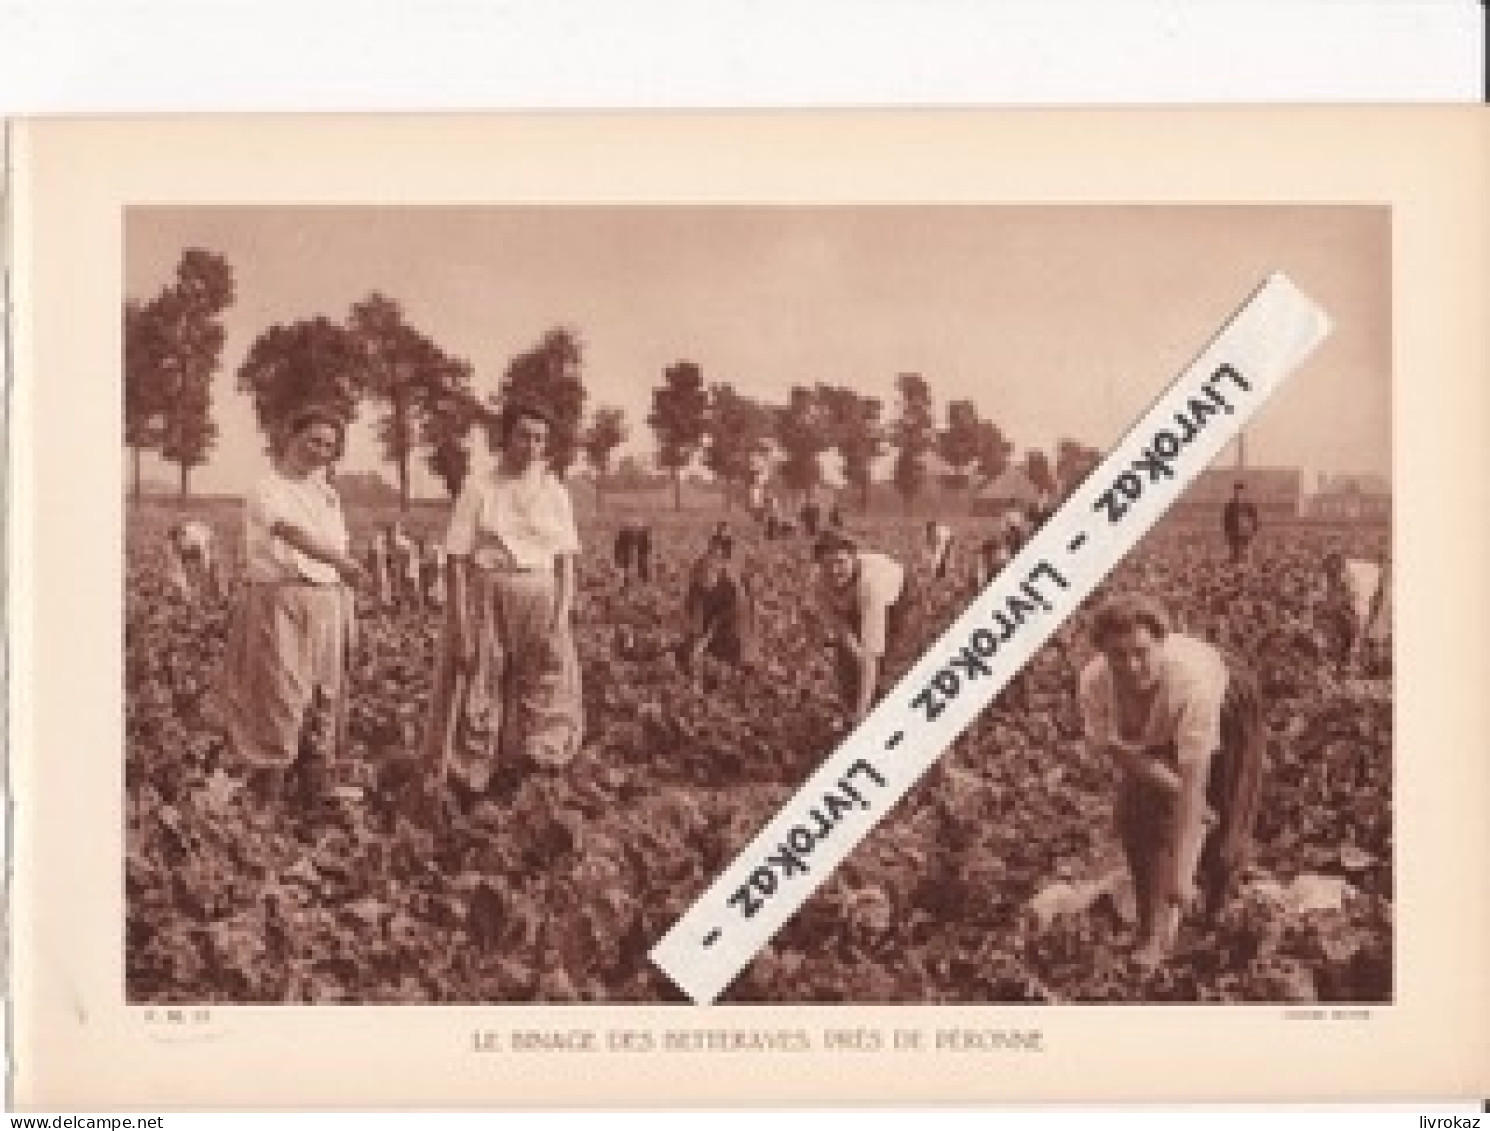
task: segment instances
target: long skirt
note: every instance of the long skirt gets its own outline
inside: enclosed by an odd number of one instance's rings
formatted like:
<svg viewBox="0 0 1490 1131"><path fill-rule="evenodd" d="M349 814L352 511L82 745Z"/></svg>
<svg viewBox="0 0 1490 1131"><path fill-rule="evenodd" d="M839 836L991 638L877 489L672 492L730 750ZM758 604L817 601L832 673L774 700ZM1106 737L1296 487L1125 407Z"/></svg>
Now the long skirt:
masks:
<svg viewBox="0 0 1490 1131"><path fill-rule="evenodd" d="M1266 732L1260 697L1254 677L1239 661L1228 655L1229 680L1220 716L1221 745L1211 758L1205 797L1217 820L1204 841L1195 873L1205 918L1213 918L1224 905L1251 856L1253 830L1260 800L1266 759ZM1178 843L1175 800L1161 788L1128 777L1120 791L1117 809L1118 834L1134 871L1147 870L1153 899L1161 905L1171 894L1169 880ZM1173 768L1175 751L1172 744L1154 752Z"/></svg>
<svg viewBox="0 0 1490 1131"><path fill-rule="evenodd" d="M285 582L248 584L231 623L217 690L222 722L238 760L250 769L283 769L303 757L323 762L335 761L345 745L348 670L356 633L353 591L342 585Z"/></svg>
<svg viewBox="0 0 1490 1131"><path fill-rule="evenodd" d="M455 653L454 604L447 609L425 742L425 758L443 775L455 776L471 791L485 791L500 762L557 766L570 762L582 742L583 722L580 670L570 623L553 624L558 581L551 571L491 571L472 567L467 588L468 614L475 636L475 659L470 668L462 668Z"/></svg>

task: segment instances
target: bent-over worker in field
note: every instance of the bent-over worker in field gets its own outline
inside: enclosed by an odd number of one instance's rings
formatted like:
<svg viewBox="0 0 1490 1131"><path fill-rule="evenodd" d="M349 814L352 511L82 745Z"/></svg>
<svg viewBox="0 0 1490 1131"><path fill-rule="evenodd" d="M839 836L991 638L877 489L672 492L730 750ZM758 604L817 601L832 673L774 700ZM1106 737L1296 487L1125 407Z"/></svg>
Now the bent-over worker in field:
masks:
<svg viewBox="0 0 1490 1131"><path fill-rule="evenodd" d="M814 550L821 569L819 604L825 618L829 645L832 649L840 695L855 722L866 715L886 683L886 661L898 658L906 645L910 619L916 598L913 576L899 561L885 554L860 548L853 538L841 532L829 531L820 538Z"/></svg>
<svg viewBox="0 0 1490 1131"><path fill-rule="evenodd" d="M184 599L192 600L196 594L198 582L208 597L217 598L222 590L218 564L214 556L213 531L206 523L193 519L187 519L172 525L166 535L164 546L166 577Z"/></svg>
<svg viewBox="0 0 1490 1131"><path fill-rule="evenodd" d="M445 544L449 557L447 607L425 742L425 755L436 774L468 798L486 792L496 775L505 784L515 784L526 769L567 764L580 746L583 720L580 670L570 618L575 591L575 559L580 547L568 490L548 466L545 453L552 426L547 413L533 405L507 405L496 422L497 458L489 471L468 476L452 514Z"/></svg>
<svg viewBox="0 0 1490 1131"><path fill-rule="evenodd" d="M257 483L247 497L245 511L246 587L230 628L220 686L220 701L231 747L250 772L251 786L263 800L278 800L294 769L306 801L315 776L340 754L344 741L350 660L355 638L354 584L363 576L361 566L349 555L347 530L339 498L325 472L344 447L345 423L335 410L312 405L294 414L276 448L272 470Z"/></svg>
<svg viewBox="0 0 1490 1131"><path fill-rule="evenodd" d="M991 532L979 543L974 572L974 584L976 591L982 591L1012 559L1016 551L1004 530L1000 528Z"/></svg>
<svg viewBox="0 0 1490 1131"><path fill-rule="evenodd" d="M730 568L729 550L722 544L712 540L706 552L692 568L684 609L687 625L687 634L679 656L685 668L690 669L702 655L707 654L727 664L738 666L745 661L754 626L754 607L748 579Z"/></svg>
<svg viewBox="0 0 1490 1131"><path fill-rule="evenodd" d="M1248 861L1263 776L1265 732L1256 683L1240 662L1205 641L1172 631L1164 606L1143 594L1112 597L1096 612L1090 634L1098 653L1079 675L1078 697L1087 739L1115 761L1122 772L1117 808L1118 833L1133 881L1138 913L1137 958L1146 964L1162 961L1174 944L1183 910L1195 904L1208 922L1219 912Z"/></svg>
<svg viewBox="0 0 1490 1131"><path fill-rule="evenodd" d="M1338 624L1339 651L1336 658L1348 669L1358 668L1369 649L1383 647L1390 636L1390 619L1389 565L1367 560L1348 558L1338 551L1331 551L1324 559L1323 568L1326 590L1326 603Z"/></svg>

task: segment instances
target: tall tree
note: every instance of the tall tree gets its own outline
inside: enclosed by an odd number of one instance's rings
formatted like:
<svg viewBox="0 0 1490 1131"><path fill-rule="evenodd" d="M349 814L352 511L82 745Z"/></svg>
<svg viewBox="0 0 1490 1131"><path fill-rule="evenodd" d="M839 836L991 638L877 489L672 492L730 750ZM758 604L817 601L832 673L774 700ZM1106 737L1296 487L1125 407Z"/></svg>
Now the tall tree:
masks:
<svg viewBox="0 0 1490 1131"><path fill-rule="evenodd" d="M166 356L163 328L155 303L145 304L131 299L124 306L124 441L131 452L132 472L131 494L136 501L141 495L141 458L144 451L158 448L162 439L165 404L164 379Z"/></svg>
<svg viewBox="0 0 1490 1131"><path fill-rule="evenodd" d="M902 373L896 378L901 412L893 426L893 441L897 451L893 474L894 484L908 513L915 497L923 491L927 475L926 457L936 446L936 433L930 389L923 376L915 373Z"/></svg>
<svg viewBox="0 0 1490 1131"><path fill-rule="evenodd" d="M1051 462L1047 454L1041 449L1031 449L1026 453L1023 469L1033 486L1043 493L1049 495L1054 493L1056 485Z"/></svg>
<svg viewBox="0 0 1490 1131"><path fill-rule="evenodd" d="M190 470L205 463L219 431L212 417L212 381L226 336L220 317L235 298L232 271L225 258L199 248L188 248L176 268L176 278L146 305L129 304L125 312L125 361L126 379L125 416L126 441L134 451L137 484L140 450L155 447L166 461L176 464L180 472L180 494L188 494Z"/></svg>
<svg viewBox="0 0 1490 1131"><path fill-rule="evenodd" d="M726 509L732 501L732 488L749 483L753 477L756 458L769 440L773 426L772 413L766 406L735 391L731 384L714 384L709 391L708 424L708 444L704 454L704 463L723 485Z"/></svg>
<svg viewBox="0 0 1490 1131"><path fill-rule="evenodd" d="M1059 484L1059 491L1064 497L1101 463L1101 453L1096 449L1075 440L1063 438L1058 441L1055 474Z"/></svg>
<svg viewBox="0 0 1490 1131"><path fill-rule="evenodd" d="M791 389L787 406L777 410L775 436L785 456L777 472L788 488L809 497L820 482L821 471L818 457L832 445L832 437L827 427L826 415L813 390L798 386Z"/></svg>
<svg viewBox="0 0 1490 1131"><path fill-rule="evenodd" d="M317 403L335 408L350 422L360 397L365 374L362 354L346 329L322 315L286 325L273 324L254 341L237 373L238 388L252 397L257 422L274 450L283 436L283 427L289 415L306 404Z"/></svg>
<svg viewBox="0 0 1490 1131"><path fill-rule="evenodd" d="M995 479L1007 469L1014 449L1012 444L993 421L980 419L977 426L976 439L976 471L986 480Z"/></svg>
<svg viewBox="0 0 1490 1131"><path fill-rule="evenodd" d="M955 400L947 405L947 427L937 435L937 450L944 462L961 476L965 476L979 456L980 425L984 424L972 400Z"/></svg>
<svg viewBox="0 0 1490 1131"><path fill-rule="evenodd" d="M884 429L881 422L882 404L878 399L861 395L855 389L838 386L818 385L816 396L823 408L826 427L841 458L844 477L848 484L859 491L861 510L867 512L873 464L885 451Z"/></svg>
<svg viewBox="0 0 1490 1131"><path fill-rule="evenodd" d="M627 431L622 410L614 407L600 407L595 410L589 426L582 435L581 444L587 461L595 473L597 506L601 505L605 482L610 470L610 462L615 449L627 439Z"/></svg>
<svg viewBox="0 0 1490 1131"><path fill-rule="evenodd" d="M681 510L681 474L701 447L707 431L709 401L699 366L693 362L681 360L664 371L664 384L652 390L652 410L646 421L658 440L657 464L672 475L675 509Z"/></svg>
<svg viewBox="0 0 1490 1131"><path fill-rule="evenodd" d="M426 449L425 459L429 470L439 479L451 498L458 496L471 463L468 437L481 414L481 407L471 391L472 366L464 360L445 358L435 371L431 388L427 390L419 420L419 439Z"/></svg>
<svg viewBox="0 0 1490 1131"><path fill-rule="evenodd" d="M583 380L583 344L572 328L558 327L548 331L535 346L513 358L506 370L498 391L491 399L498 406L515 402L539 405L552 416L553 422L549 445L549 461L559 475L566 473L579 454L579 437L587 394Z"/></svg>
<svg viewBox="0 0 1490 1131"><path fill-rule="evenodd" d="M447 359L435 344L408 324L398 303L376 291L351 307L346 327L363 360L364 372L362 384L367 396L388 407L377 428L385 459L396 466L401 510L407 511L410 497L410 463L420 436L420 422L445 375Z"/></svg>

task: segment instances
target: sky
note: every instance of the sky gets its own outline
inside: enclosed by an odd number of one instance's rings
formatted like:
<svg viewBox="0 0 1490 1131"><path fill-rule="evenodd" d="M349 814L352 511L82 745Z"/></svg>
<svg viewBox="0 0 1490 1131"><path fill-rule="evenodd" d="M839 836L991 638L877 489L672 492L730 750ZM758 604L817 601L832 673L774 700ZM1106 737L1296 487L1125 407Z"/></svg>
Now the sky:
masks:
<svg viewBox="0 0 1490 1131"><path fill-rule="evenodd" d="M1187 364L1270 271L1283 271L1332 316L1335 332L1261 411L1246 434L1248 464L1390 476L1390 221L1388 209L1370 206L655 206L601 207L135 207L125 219L125 295L147 300L172 278L183 249L199 246L227 257L235 275L236 301L224 316L227 337L215 383L214 409L221 433L211 460L191 476L195 492L239 493L268 466L249 400L236 390L236 372L255 337L271 325L321 315L342 321L351 305L376 289L400 302L410 323L474 366L478 392L494 391L508 360L558 324L573 327L583 341L588 404L623 408L631 435L621 450L649 457L654 445L644 421L664 368L683 358L701 365L706 382L728 381L746 395L783 402L793 384L841 383L882 399L893 417L896 373L920 372L931 386L940 423L948 400L971 398L1022 451L1071 437L1105 450ZM341 471L378 470L394 481L371 437L376 408L362 408ZM419 461L415 494L443 493ZM174 484L173 470L150 458L145 474Z"/></svg>

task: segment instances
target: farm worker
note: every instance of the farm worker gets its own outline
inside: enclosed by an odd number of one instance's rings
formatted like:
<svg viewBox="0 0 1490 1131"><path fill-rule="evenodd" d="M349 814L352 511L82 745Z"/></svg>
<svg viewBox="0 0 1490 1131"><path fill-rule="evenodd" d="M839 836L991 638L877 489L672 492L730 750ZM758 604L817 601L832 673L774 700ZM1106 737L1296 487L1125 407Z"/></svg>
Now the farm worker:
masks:
<svg viewBox="0 0 1490 1131"><path fill-rule="evenodd" d="M377 596L377 603L380 608L390 608L393 604L393 591L392 536L391 527L385 525L372 536L368 552L368 570L371 575Z"/></svg>
<svg viewBox="0 0 1490 1131"><path fill-rule="evenodd" d="M1012 507L1004 511L1002 518L1001 532L1007 544L1016 551L1022 545L1029 535L1030 531L1030 523L1025 514L1017 507Z"/></svg>
<svg viewBox="0 0 1490 1131"><path fill-rule="evenodd" d="M729 552L722 544L711 540L709 548L692 569L684 608L687 625L687 635L680 656L685 666L691 666L701 655L708 654L723 662L737 666L743 662L754 626L754 606L748 583L729 569Z"/></svg>
<svg viewBox="0 0 1490 1131"><path fill-rule="evenodd" d="M623 585L629 584L633 574L644 583L650 579L651 536L649 527L639 519L626 518L618 532L614 547L614 560L621 572Z"/></svg>
<svg viewBox="0 0 1490 1131"><path fill-rule="evenodd" d="M897 656L905 645L910 614L916 602L912 575L901 563L888 555L860 548L854 539L843 533L829 531L820 538L814 550L821 568L820 605L826 619L841 697L855 720L865 717L881 689L886 659Z"/></svg>
<svg viewBox="0 0 1490 1131"><path fill-rule="evenodd" d="M214 557L212 528L199 520L189 519L173 525L167 533L164 547L166 559L166 576L184 599L191 600L195 594L194 576L200 579L206 592L213 597L220 595L221 586L217 563Z"/></svg>
<svg viewBox="0 0 1490 1131"><path fill-rule="evenodd" d="M723 558L727 560L731 558L733 553L733 536L727 521L721 520L717 524L708 541L707 549L710 553L717 549Z"/></svg>
<svg viewBox="0 0 1490 1131"><path fill-rule="evenodd" d="M830 529L841 529L843 526L843 520L841 511L839 505L835 502L829 510L827 523Z"/></svg>
<svg viewBox="0 0 1490 1131"><path fill-rule="evenodd" d="M1390 603L1388 566L1371 561L1347 558L1337 550L1326 555L1323 565L1327 603L1338 610L1343 629L1342 661L1350 665L1358 663L1367 644L1382 645L1390 635Z"/></svg>
<svg viewBox="0 0 1490 1131"><path fill-rule="evenodd" d="M1004 530L1000 529L992 532L979 544L974 578L976 588L980 591L985 588L1013 557L1018 550Z"/></svg>
<svg viewBox="0 0 1490 1131"><path fill-rule="evenodd" d="M325 471L345 446L345 421L334 409L313 405L296 410L275 446L272 468L248 494L245 510L246 589L229 633L221 684L223 716L231 746L250 771L251 787L265 801L278 799L292 770L304 791L340 752L344 741L350 657L355 640L354 584L363 576L361 566L349 555L347 530L340 500Z"/></svg>
<svg viewBox="0 0 1490 1131"><path fill-rule="evenodd" d="M925 541L927 549L927 567L932 576L940 580L945 578L950 562L951 552L955 539L951 528L941 521L931 520L925 525Z"/></svg>
<svg viewBox="0 0 1490 1131"><path fill-rule="evenodd" d="M800 513L803 529L807 537L815 538L818 532L821 515L821 509L816 501L810 498L802 506Z"/></svg>
<svg viewBox="0 0 1490 1131"><path fill-rule="evenodd" d="M434 773L467 798L484 793L496 776L513 785L526 768L566 764L580 747L583 719L580 671L571 621L575 587L575 560L580 548L569 492L544 458L553 424L546 410L519 402L506 406L494 423L497 458L486 472L469 474L454 508L445 542L449 559L446 615L425 742L425 754Z"/></svg>
<svg viewBox="0 0 1490 1131"><path fill-rule="evenodd" d="M1174 944L1183 908L1196 903L1208 920L1218 914L1248 858L1262 781L1265 731L1256 683L1240 662L1205 641L1172 631L1168 614L1159 602L1143 594L1127 594L1110 598L1095 614L1090 634L1098 653L1079 674L1078 699L1088 741L1117 763L1123 773L1117 807L1118 833L1134 883L1138 914L1137 959L1150 964L1162 961Z"/></svg>
<svg viewBox="0 0 1490 1131"><path fill-rule="evenodd" d="M760 480L756 480L749 486L748 509L753 518L759 523L762 519L765 511L766 501L765 486Z"/></svg>
<svg viewBox="0 0 1490 1131"><path fill-rule="evenodd" d="M1240 564L1249 557L1251 544L1257 532L1259 522L1257 508L1247 495L1245 482L1239 480L1234 483L1232 496L1223 509L1222 525L1230 550L1232 564Z"/></svg>

